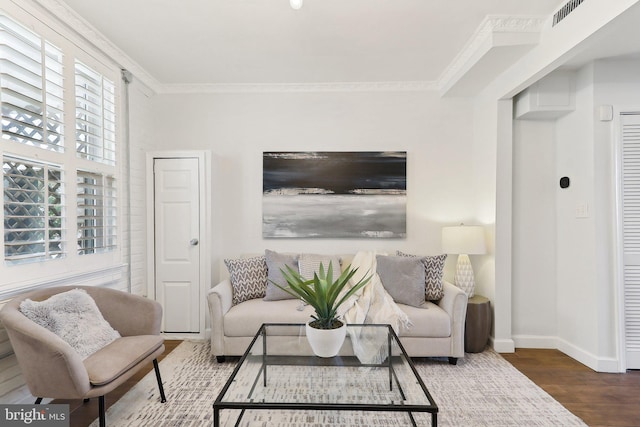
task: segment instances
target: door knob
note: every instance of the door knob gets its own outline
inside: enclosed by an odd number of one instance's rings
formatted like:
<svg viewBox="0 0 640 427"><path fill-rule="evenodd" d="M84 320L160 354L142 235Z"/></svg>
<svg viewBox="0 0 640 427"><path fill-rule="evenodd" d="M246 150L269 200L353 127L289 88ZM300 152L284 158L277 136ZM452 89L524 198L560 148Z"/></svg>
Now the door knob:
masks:
<svg viewBox="0 0 640 427"><path fill-rule="evenodd" d="M190 240L190 245L193 246L197 246L199 244L199 240L195 238Z"/></svg>

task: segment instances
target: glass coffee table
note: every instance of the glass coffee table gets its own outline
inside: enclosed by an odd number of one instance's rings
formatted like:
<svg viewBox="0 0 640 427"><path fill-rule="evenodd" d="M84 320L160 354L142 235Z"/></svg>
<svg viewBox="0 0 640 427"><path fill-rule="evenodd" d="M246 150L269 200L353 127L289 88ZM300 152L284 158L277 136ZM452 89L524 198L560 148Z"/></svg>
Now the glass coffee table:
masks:
<svg viewBox="0 0 640 427"><path fill-rule="evenodd" d="M376 412L388 412L407 418L400 425L417 425L413 413L431 413L431 426L436 427L438 408L392 328L388 325L348 325L347 337L338 355L331 358L321 358L313 355L304 332L305 324L263 324L249 346L213 404L214 426L227 425L239 426L249 424L255 419L257 425L266 420L268 426L280 417L286 417L290 414L303 424L304 416L299 416L297 412L323 414L324 419L344 419L346 413L362 415L359 421ZM355 354L350 334L357 334L358 347L368 349L365 353L365 364ZM279 419L283 423L292 421Z"/></svg>

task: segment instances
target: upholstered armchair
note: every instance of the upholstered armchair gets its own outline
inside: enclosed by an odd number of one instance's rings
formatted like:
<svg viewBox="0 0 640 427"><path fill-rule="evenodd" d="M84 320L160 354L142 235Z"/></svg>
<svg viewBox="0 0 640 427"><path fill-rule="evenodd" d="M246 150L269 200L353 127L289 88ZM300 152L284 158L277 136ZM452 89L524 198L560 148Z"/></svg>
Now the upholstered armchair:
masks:
<svg viewBox="0 0 640 427"><path fill-rule="evenodd" d="M99 410L100 426L105 426L105 411L104 396L124 382L147 364L153 362L162 403L166 401L156 358L164 352L164 340L160 333L162 309L159 303L143 297L107 288L77 287L52 287L17 296L7 303L0 312L0 318L7 332L29 390L37 398L36 403L40 403L42 398L81 399L99 398ZM20 305L23 300L42 301L52 296L73 289L84 289L93 299L103 317L121 336L84 359L66 342L56 334L32 321L20 311Z"/></svg>

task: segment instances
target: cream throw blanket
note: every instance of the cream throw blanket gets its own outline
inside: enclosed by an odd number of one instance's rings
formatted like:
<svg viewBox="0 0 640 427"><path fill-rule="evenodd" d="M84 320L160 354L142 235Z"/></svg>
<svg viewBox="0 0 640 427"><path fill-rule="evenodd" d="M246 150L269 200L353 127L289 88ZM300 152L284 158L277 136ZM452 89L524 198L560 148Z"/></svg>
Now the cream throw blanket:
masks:
<svg viewBox="0 0 640 427"><path fill-rule="evenodd" d="M376 251L360 251L354 257L350 267L358 269L350 281L347 287L351 287L369 275L373 276L369 282L340 306L339 315L349 324L390 324L398 335L401 326L408 328L412 325L408 317L397 305L384 288L376 270ZM377 328L348 328L355 354L363 364L380 364L387 358L388 348L387 333Z"/></svg>

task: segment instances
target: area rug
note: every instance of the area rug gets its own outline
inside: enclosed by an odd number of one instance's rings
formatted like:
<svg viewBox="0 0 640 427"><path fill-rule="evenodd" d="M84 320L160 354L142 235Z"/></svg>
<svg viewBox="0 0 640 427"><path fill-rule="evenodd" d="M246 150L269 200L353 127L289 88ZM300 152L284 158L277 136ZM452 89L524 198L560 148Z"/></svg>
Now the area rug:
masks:
<svg viewBox="0 0 640 427"><path fill-rule="evenodd" d="M455 365L449 365L445 359L414 359L415 366L439 407L438 426L586 426L583 422L492 350L487 350L481 353L468 354ZM167 401L160 404L155 376L152 371L107 411L107 425L112 426L211 426L213 421L212 404L237 363L237 358L220 364L210 355L208 342L181 342L160 364ZM407 426L408 422L404 415L395 413L291 411L268 413L252 411L245 414L240 425L250 427L340 427L363 426ZM222 410L222 425L235 425L235 412ZM418 426L431 426L430 414L416 414L415 418ZM90 427L97 427L99 421L95 420Z"/></svg>

